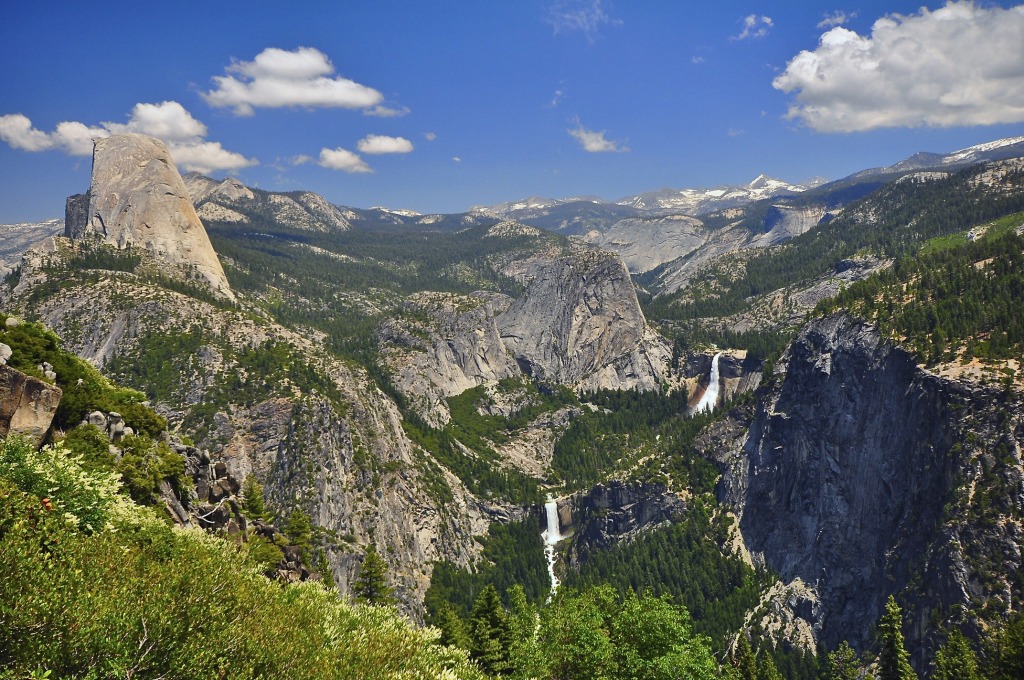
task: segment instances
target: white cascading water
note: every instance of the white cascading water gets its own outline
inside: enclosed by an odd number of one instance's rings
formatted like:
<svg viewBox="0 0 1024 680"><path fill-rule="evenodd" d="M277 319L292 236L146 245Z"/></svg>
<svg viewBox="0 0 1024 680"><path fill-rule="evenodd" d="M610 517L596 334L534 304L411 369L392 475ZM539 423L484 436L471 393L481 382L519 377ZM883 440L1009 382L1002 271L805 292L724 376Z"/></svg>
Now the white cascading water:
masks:
<svg viewBox="0 0 1024 680"><path fill-rule="evenodd" d="M694 409L694 414L706 411L712 411L717 402L719 391L719 360L722 352L718 352L714 357L712 361L708 387Z"/></svg>
<svg viewBox="0 0 1024 680"><path fill-rule="evenodd" d="M563 538L560 533L557 502L549 498L545 504L546 520L546 530L541 533L545 544L544 550L547 561L549 575L551 583L551 588L548 601L553 597L560 583L554 572L554 567L556 559L555 545Z"/></svg>

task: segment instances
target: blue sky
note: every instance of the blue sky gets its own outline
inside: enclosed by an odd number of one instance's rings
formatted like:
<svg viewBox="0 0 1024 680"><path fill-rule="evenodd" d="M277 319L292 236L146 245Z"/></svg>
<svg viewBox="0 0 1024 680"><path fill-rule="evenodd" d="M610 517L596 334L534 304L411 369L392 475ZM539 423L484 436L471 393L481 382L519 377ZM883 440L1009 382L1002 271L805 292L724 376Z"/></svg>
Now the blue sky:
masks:
<svg viewBox="0 0 1024 680"><path fill-rule="evenodd" d="M88 188L91 136L126 130L152 133L167 140L178 164L271 190L310 189L339 204L447 212L534 195L560 197L595 195L609 200L661 187L706 187L749 182L761 172L797 183L817 175L835 179L867 167L890 164L918 151L949 151L1001 137L1024 135L1024 4L866 0L814 3L553 0L442 2L55 3L6 3L0 39L0 223L62 216L64 197Z"/></svg>

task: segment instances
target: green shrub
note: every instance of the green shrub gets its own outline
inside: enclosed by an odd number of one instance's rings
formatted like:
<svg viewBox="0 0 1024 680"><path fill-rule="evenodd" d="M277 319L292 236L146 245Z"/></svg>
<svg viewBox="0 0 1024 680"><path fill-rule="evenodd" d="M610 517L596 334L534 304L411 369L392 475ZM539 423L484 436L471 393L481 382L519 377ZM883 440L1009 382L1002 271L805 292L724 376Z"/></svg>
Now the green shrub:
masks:
<svg viewBox="0 0 1024 680"><path fill-rule="evenodd" d="M79 456L70 456L61 443L36 450L32 443L22 437L13 436L5 439L0 446L0 478L5 478L20 490L46 499L56 509L62 511L67 521L85 532L92 533L101 530L120 512L124 511L124 499L118 492L120 484L115 474L101 470L88 471Z"/></svg>
<svg viewBox="0 0 1024 680"><path fill-rule="evenodd" d="M72 455L81 456L81 462L84 468L91 471L98 470L111 471L115 469L116 461L110 450L110 443L107 435L93 425L84 424L76 427L67 432L62 442L64 449Z"/></svg>
<svg viewBox="0 0 1024 680"><path fill-rule="evenodd" d="M315 581L282 587L259 575L260 562L220 539L196 530L172 529L137 507L135 524L119 523L116 530L87 535L64 522L59 512L46 509L38 495L25 492L6 479L0 478L0 562L5 568L0 584L0 677L27 677L49 671L53 677L303 678L483 678L461 651L435 645L439 633L432 629L416 629L391 609L348 606Z"/></svg>
<svg viewBox="0 0 1024 680"><path fill-rule="evenodd" d="M245 552L249 560L260 568L264 572L275 567L283 559L284 554L280 547L262 536L254 534L250 534L245 545Z"/></svg>
<svg viewBox="0 0 1024 680"><path fill-rule="evenodd" d="M156 442L143 435L133 435L122 438L120 445L123 453L115 468L120 473L126 489L133 500L142 505L152 504L158 495L160 482L166 479L179 491L185 486L186 480L184 459L170 448L165 442Z"/></svg>

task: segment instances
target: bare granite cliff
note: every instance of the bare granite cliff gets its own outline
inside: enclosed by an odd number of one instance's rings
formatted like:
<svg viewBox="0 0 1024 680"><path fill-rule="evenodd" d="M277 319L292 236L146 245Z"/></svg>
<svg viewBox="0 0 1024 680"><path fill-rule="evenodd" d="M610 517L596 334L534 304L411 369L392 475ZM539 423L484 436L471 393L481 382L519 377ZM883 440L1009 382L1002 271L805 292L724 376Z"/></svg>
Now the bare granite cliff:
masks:
<svg viewBox="0 0 1024 680"><path fill-rule="evenodd" d="M808 323L777 365L753 413L733 428L722 422L712 451L724 471L718 494L741 517L740 528L746 546L755 558L780 574L783 583L804 583L811 593L798 615L812 625L818 639L831 649L844 639L863 649L890 593L899 599L910 621L907 640L915 666L922 669L936 649L937 621L978 634L980 604L998 609L1018 607L1022 585L1011 577L1021 569L1022 504L1021 445L1024 440L1024 412L1019 396L975 384L942 379L918 367L911 354L881 339L875 326L838 314Z"/></svg>
<svg viewBox="0 0 1024 680"><path fill-rule="evenodd" d="M448 421L449 415L445 399L483 383L518 376L520 371L515 359L502 343L496 320L496 313L507 308L512 299L497 293L479 292L469 296L449 293L425 292L411 296L405 301L402 315L385 321L380 331L386 361L393 374L396 385L414 404L417 409L429 423L438 427Z"/></svg>
<svg viewBox="0 0 1024 680"><path fill-rule="evenodd" d="M171 265L203 282L219 296L233 299L233 293L203 225L195 211L190 195L165 145L157 139L140 134L126 133L95 140L91 184L87 194L69 197L66 208L65 235L73 239L95 236L122 249L132 245L147 250L160 262Z"/></svg>
<svg viewBox="0 0 1024 680"><path fill-rule="evenodd" d="M563 257L534 259L519 269L519 275L526 283L526 290L496 319L503 341L525 374L538 379L561 383L584 389L659 389L668 374L670 355L667 343L648 328L628 272L618 256L603 251L581 249Z"/></svg>

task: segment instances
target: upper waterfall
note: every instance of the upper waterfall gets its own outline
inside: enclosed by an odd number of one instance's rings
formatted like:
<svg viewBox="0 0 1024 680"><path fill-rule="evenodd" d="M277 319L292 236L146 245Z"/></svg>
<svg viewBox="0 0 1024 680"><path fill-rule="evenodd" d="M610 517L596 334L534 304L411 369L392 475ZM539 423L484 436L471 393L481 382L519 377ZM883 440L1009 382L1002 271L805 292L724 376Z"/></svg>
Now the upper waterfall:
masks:
<svg viewBox="0 0 1024 680"><path fill-rule="evenodd" d="M693 412L694 414L706 411L713 411L718 399L719 391L719 362L721 355L721 351L713 357L709 378L709 382L705 392L695 407Z"/></svg>

